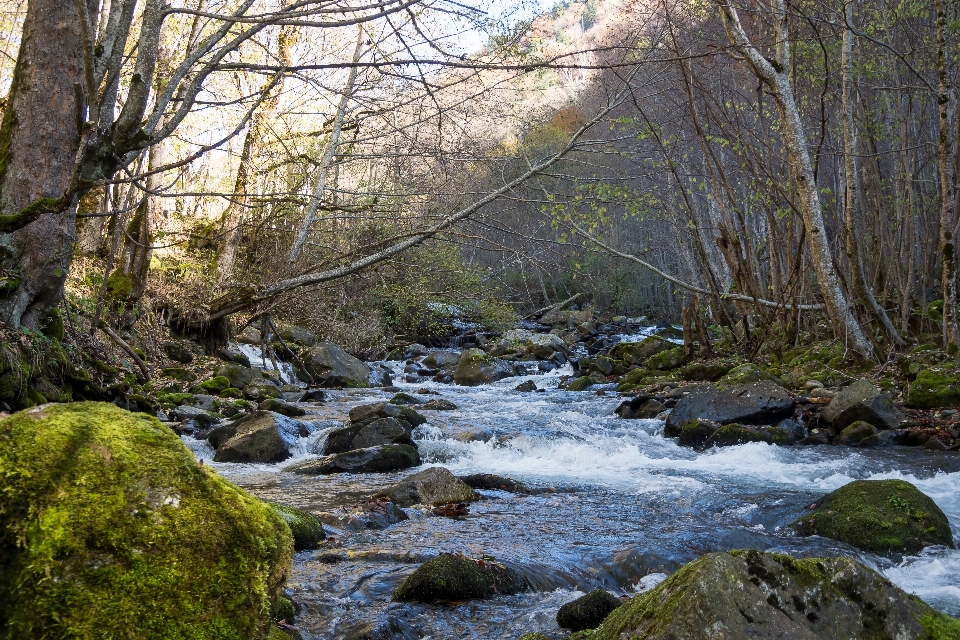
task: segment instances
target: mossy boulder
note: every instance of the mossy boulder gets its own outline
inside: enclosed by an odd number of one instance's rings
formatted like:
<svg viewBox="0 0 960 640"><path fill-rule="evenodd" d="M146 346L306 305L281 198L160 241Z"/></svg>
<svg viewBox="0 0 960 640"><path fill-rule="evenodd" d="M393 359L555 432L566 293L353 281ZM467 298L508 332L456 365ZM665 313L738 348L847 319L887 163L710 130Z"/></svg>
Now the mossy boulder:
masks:
<svg viewBox="0 0 960 640"><path fill-rule="evenodd" d="M278 387L264 380L260 381L255 381L247 385L243 389L243 395L248 399L252 401L259 402L263 400L271 398L278 399L282 397L282 393Z"/></svg>
<svg viewBox="0 0 960 640"><path fill-rule="evenodd" d="M216 373L216 377L223 377L227 378L230 384L226 388L235 388L242 389L253 381L258 380L262 377L259 371L234 362L230 362L222 366Z"/></svg>
<svg viewBox="0 0 960 640"><path fill-rule="evenodd" d="M269 398L259 403L258 408L265 411L272 411L290 417L300 417L306 414L305 410L295 405L287 403L275 398Z"/></svg>
<svg viewBox="0 0 960 640"><path fill-rule="evenodd" d="M604 589L598 588L579 598L560 607L556 617L557 623L560 627L576 631L596 628L610 613L621 605L621 600Z"/></svg>
<svg viewBox="0 0 960 640"><path fill-rule="evenodd" d="M657 371L663 371L676 369L683 364L683 356L682 347L675 347L675 348L660 352L648 359L646 363L647 369Z"/></svg>
<svg viewBox="0 0 960 640"><path fill-rule="evenodd" d="M288 525L293 536L295 550L314 549L319 542L325 539L325 534L321 521L314 515L297 508L272 502L267 502ZM288 620L293 618L283 618Z"/></svg>
<svg viewBox="0 0 960 640"><path fill-rule="evenodd" d="M842 430L838 435L835 441L836 445L859 446L864 439L869 438L878 434L877 428L865 421L860 420L851 424Z"/></svg>
<svg viewBox="0 0 960 640"><path fill-rule="evenodd" d="M706 447L718 447L733 446L755 442L760 442L769 444L784 445L791 444L795 439L792 431L776 426L747 426L736 424L728 424L722 426L710 436L706 443Z"/></svg>
<svg viewBox="0 0 960 640"><path fill-rule="evenodd" d="M392 599L398 602L414 602L431 603L435 602L489 597L500 594L513 594L522 591L522 582L512 570L496 562L484 560L476 560L460 555L443 553L419 566L394 592Z"/></svg>
<svg viewBox="0 0 960 640"><path fill-rule="evenodd" d="M479 494L444 467L434 467L409 476L398 483L374 495L373 497L388 497L396 506L405 507L421 504L437 506L450 503L470 502L480 499Z"/></svg>
<svg viewBox="0 0 960 640"><path fill-rule="evenodd" d="M319 386L330 387L363 388L368 387L371 370L367 364L345 352L342 348L335 344L326 342L320 342L300 353L298 359L295 363L298 375L301 379L311 381Z"/></svg>
<svg viewBox="0 0 960 640"><path fill-rule="evenodd" d="M400 392L395 394L390 400L389 403L395 405L416 405L423 404L425 400L404 392Z"/></svg>
<svg viewBox="0 0 960 640"><path fill-rule="evenodd" d="M937 545L953 546L951 529L946 517L934 501L907 482L900 480L857 480L846 485L817 501L812 512L790 524L800 535L818 535L838 540L869 552L915 554L926 546Z"/></svg>
<svg viewBox="0 0 960 640"><path fill-rule="evenodd" d="M179 367L169 367L161 369L161 375L164 377L174 379L179 381L188 382L194 381L198 378L197 374L191 370Z"/></svg>
<svg viewBox="0 0 960 640"><path fill-rule="evenodd" d="M491 383L509 377L517 376L516 366L511 362L490 356L480 349L465 349L461 355L454 374L454 381L457 385L468 386L474 386Z"/></svg>
<svg viewBox="0 0 960 640"><path fill-rule="evenodd" d="M795 404L792 396L781 387L768 381L763 381L720 390L709 384L697 385L682 397L667 419L663 435L670 437L678 437L684 424L693 419L711 420L723 424L737 423L741 424L762 425L774 424L792 416Z"/></svg>
<svg viewBox="0 0 960 640"><path fill-rule="evenodd" d="M200 387L216 395L220 394L224 391L232 387L231 381L226 376L217 376L215 377L200 383Z"/></svg>
<svg viewBox="0 0 960 640"><path fill-rule="evenodd" d="M309 435L310 425L270 411L255 411L228 425L214 429L208 436L209 443L216 449L214 460L218 462L261 463L269 463L282 461L290 457L292 449L297 439Z"/></svg>
<svg viewBox="0 0 960 640"><path fill-rule="evenodd" d="M956 406L960 406L960 375L954 373L927 369L919 372L914 381L909 384L906 403L908 407L922 409Z"/></svg>
<svg viewBox="0 0 960 640"><path fill-rule="evenodd" d="M754 364L750 363L745 363L730 370L718 380L716 386L720 389L728 389L740 385L764 381L783 386L783 382L778 377L764 371Z"/></svg>
<svg viewBox="0 0 960 640"><path fill-rule="evenodd" d="M271 609L289 569L294 544L288 527L272 509L199 464L174 433L149 416L133 414L106 403L83 402L40 407L15 414L0 422L0 595L0 630L9 638L203 638L207 639L264 638L269 634Z"/></svg>
<svg viewBox="0 0 960 640"><path fill-rule="evenodd" d="M621 378L616 389L619 392L626 392L638 390L647 384L655 375L643 368L638 368L630 371Z"/></svg>
<svg viewBox="0 0 960 640"><path fill-rule="evenodd" d="M712 382L716 382L725 376L731 369L730 365L719 362L695 362L682 367L679 372L680 378L685 381Z"/></svg>
<svg viewBox="0 0 960 640"><path fill-rule="evenodd" d="M735 639L744 638L796 638L826 640L848 640L852 638L948 640L960 637L960 621L936 611L917 598L904 592L875 571L850 558L815 558L795 559L786 555L749 550L708 554L686 565L653 590L635 597L612 612L590 636L590 640L619 640L623 638L642 638L646 640L668 640L711 637ZM712 635L704 630L722 629L722 634Z"/></svg>
<svg viewBox="0 0 960 640"><path fill-rule="evenodd" d="M582 391L587 389L597 383L589 376L582 376L575 379L566 385L565 390L570 391Z"/></svg>
<svg viewBox="0 0 960 640"><path fill-rule="evenodd" d="M611 354L613 358L624 361L630 364L642 365L652 356L675 347L673 343L658 337L649 337L639 342L622 342L618 344L612 349Z"/></svg>

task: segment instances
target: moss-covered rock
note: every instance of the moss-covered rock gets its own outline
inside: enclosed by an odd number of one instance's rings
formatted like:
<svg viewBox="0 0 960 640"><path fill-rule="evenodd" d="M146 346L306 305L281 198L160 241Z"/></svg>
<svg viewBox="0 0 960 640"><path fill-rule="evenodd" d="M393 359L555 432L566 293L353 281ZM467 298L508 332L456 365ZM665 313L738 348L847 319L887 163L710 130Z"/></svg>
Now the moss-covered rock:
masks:
<svg viewBox="0 0 960 640"><path fill-rule="evenodd" d="M194 381L198 378L197 374L191 370L180 367L168 367L161 370L161 375L164 377L174 379L179 381L188 382Z"/></svg>
<svg viewBox="0 0 960 640"><path fill-rule="evenodd" d="M402 406L400 409L400 419L407 422L413 428L421 425L427 423L427 418L410 407Z"/></svg>
<svg viewBox="0 0 960 640"><path fill-rule="evenodd" d="M522 588L521 580L513 571L494 561L476 560L459 555L444 553L424 563L399 586L394 593L392 599L398 602L416 602L431 603L435 602L489 597L499 594L511 594L520 592Z"/></svg>
<svg viewBox="0 0 960 640"><path fill-rule="evenodd" d="M672 349L675 345L669 341L658 337L649 337L639 342L622 342L616 345L610 353L615 359L622 360L630 364L642 365L648 358L664 351Z"/></svg>
<svg viewBox="0 0 960 640"><path fill-rule="evenodd" d="M679 372L680 378L685 381L712 382L719 380L731 370L731 366L721 362L693 362L681 368Z"/></svg>
<svg viewBox="0 0 960 640"><path fill-rule="evenodd" d="M728 389L740 385L764 381L772 382L781 386L784 384L778 377L764 371L754 364L750 363L746 363L732 369L722 377L719 380L716 385L718 389Z"/></svg>
<svg viewBox="0 0 960 640"><path fill-rule="evenodd" d="M265 381L256 381L244 387L243 392L244 396L249 400L259 402L266 399L273 398L278 399L282 397L282 393L278 387Z"/></svg>
<svg viewBox="0 0 960 640"><path fill-rule="evenodd" d="M801 535L819 535L841 541L865 550L877 553L895 553L914 554L929 545L953 545L952 534L947 518L934 502L910 483L900 480L857 480L836 490L817 502L813 512L805 515L790 525Z"/></svg>
<svg viewBox="0 0 960 640"><path fill-rule="evenodd" d="M710 637L703 630L722 629L722 638L814 638L828 640L910 638L920 640L951 640L960 637L960 621L934 610L917 598L904 592L873 570L849 558L817 558L795 559L787 555L748 550L712 553L686 565L653 590L637 596L612 612L596 630L587 636L592 640L619 640L623 638L650 640L674 640Z"/></svg>
<svg viewBox="0 0 960 640"><path fill-rule="evenodd" d="M492 382L517 375L516 366L511 362L490 356L480 349L465 349L461 355L454 374L454 382L459 385L466 386L475 386Z"/></svg>
<svg viewBox="0 0 960 640"><path fill-rule="evenodd" d="M604 589L598 588L579 598L560 607L556 617L557 624L561 627L575 631L596 628L610 613L621 605L621 600Z"/></svg>
<svg viewBox="0 0 960 640"><path fill-rule="evenodd" d="M128 412L106 403L81 402L22 411L0 422L0 584L0 629L10 638L265 638L269 631L271 607L288 572L293 544L289 528L271 508L198 464L179 438L153 418Z"/></svg>
<svg viewBox="0 0 960 640"><path fill-rule="evenodd" d="M836 444L850 446L859 446L864 439L874 436L878 433L877 428L866 422L861 420L855 422L844 428L836 438Z"/></svg>
<svg viewBox="0 0 960 640"><path fill-rule="evenodd" d="M708 447L715 446L720 447L733 446L755 442L761 442L769 444L783 445L790 444L794 439L792 432L786 429L775 426L746 426L734 423L722 426L713 433L704 445Z"/></svg>
<svg viewBox="0 0 960 640"><path fill-rule="evenodd" d="M227 389L231 387L231 382L226 376L217 376L208 380L201 382L199 386L205 390L210 392L215 395L218 395Z"/></svg>
<svg viewBox="0 0 960 640"><path fill-rule="evenodd" d="M683 356L682 347L675 347L675 348L660 352L648 359L646 363L647 369L657 371L663 371L676 369L683 364Z"/></svg>
<svg viewBox="0 0 960 640"><path fill-rule="evenodd" d="M216 377L224 377L228 379L230 383L228 387L241 389L262 377L259 371L235 362L231 362L223 365L216 373Z"/></svg>
<svg viewBox="0 0 960 640"><path fill-rule="evenodd" d="M595 381L589 376L582 376L573 380L573 381L566 385L565 390L570 391L582 391L594 385Z"/></svg>
<svg viewBox="0 0 960 640"><path fill-rule="evenodd" d="M960 375L951 372L928 370L918 372L914 381L909 384L906 403L909 407L922 409L955 406L960 406Z"/></svg>
<svg viewBox="0 0 960 640"><path fill-rule="evenodd" d="M288 525L293 536L294 550L302 550L315 548L319 542L325 539L325 534L321 521L315 515L293 507L272 502L267 502ZM293 618L280 618L291 620Z"/></svg>
<svg viewBox="0 0 960 640"><path fill-rule="evenodd" d="M373 497L387 497L397 506L406 507L418 504L433 505L437 506L450 503L471 502L479 499L480 495L469 486L444 467L434 467L409 476L398 483L374 495Z"/></svg>
<svg viewBox="0 0 960 640"><path fill-rule="evenodd" d="M275 398L269 398L259 403L258 407L260 410L276 412L289 417L300 417L306 414L305 410L295 405L287 403Z"/></svg>

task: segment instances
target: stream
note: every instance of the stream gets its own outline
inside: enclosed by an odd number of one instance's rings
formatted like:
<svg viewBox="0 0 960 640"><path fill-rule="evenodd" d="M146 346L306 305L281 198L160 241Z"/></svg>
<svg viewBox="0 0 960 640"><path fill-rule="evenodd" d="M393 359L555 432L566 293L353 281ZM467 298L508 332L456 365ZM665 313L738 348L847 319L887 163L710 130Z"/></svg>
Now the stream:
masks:
<svg viewBox="0 0 960 640"><path fill-rule="evenodd" d="M612 413L621 400L609 385L592 387L589 392L567 392L556 388L564 370L513 378L474 388L428 382L404 383L399 363L385 363L397 371L395 384L408 394L425 389L455 403L459 410L422 412L430 420L414 432L425 466L444 466L457 475L494 472L545 490L528 496L487 490L464 519L449 519L406 509L410 519L385 529L342 533L326 527L338 543L296 553L288 588L302 609L295 624L305 639L516 638L532 630L563 638L553 616L561 605L601 585L619 596L649 589L685 563L705 553L747 547L804 556L850 555L883 572L890 580L944 612L960 616L960 549L929 548L916 557L892 558L869 554L826 538L797 538L782 529L819 497L855 479L905 479L934 499L949 519L956 540L960 538L960 455L899 447L861 450L835 446L779 447L759 442L697 453L661 436L661 420L622 420ZM418 469L386 474L344 474L314 477L280 472L281 467L305 458L335 423L318 419L318 431L300 441L295 458L276 465L210 464L223 476L259 497L321 512L356 502ZM473 557L490 556L520 572L531 588L525 593L451 605L392 604L392 592L419 564L441 552L459 552ZM373 388L329 392L324 411L389 399L394 394ZM184 438L198 458L213 459L208 443ZM533 380L543 392L523 393L512 390L524 380ZM468 435L489 437L489 441L469 440Z"/></svg>

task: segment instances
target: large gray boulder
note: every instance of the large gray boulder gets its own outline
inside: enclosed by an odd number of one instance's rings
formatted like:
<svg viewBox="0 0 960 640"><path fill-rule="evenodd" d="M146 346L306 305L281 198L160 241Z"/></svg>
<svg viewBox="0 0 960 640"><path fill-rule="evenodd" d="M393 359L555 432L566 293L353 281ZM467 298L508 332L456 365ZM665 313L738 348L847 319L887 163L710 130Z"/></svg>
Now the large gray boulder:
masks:
<svg viewBox="0 0 960 640"><path fill-rule="evenodd" d="M321 341L314 346L301 352L298 357L298 376L304 379L313 380L316 384L329 387L333 386L355 388L368 388L371 371L370 367L360 360L350 355L337 345Z"/></svg>
<svg viewBox="0 0 960 640"><path fill-rule="evenodd" d="M224 462L268 463L282 461L290 457L292 448L297 438L309 435L311 429L307 424L270 411L256 411L230 424L215 429L209 434L208 441L217 450L213 461Z"/></svg>
<svg viewBox="0 0 960 640"><path fill-rule="evenodd" d="M279 330L279 336L288 344L292 343L303 346L310 347L314 346L317 342L317 338L315 334L303 328L297 326L289 325Z"/></svg>
<svg viewBox="0 0 960 640"><path fill-rule="evenodd" d="M524 329L514 329L506 332L494 350L493 355L499 355L513 351L518 351L525 355L532 355L539 360L547 360L553 358L557 352L567 356L571 353L565 342L559 336L552 334L535 333Z"/></svg>
<svg viewBox="0 0 960 640"><path fill-rule="evenodd" d="M324 452L329 455L353 450L394 443L416 446L412 439L409 425L392 417L375 419L365 424L347 426L342 428L336 429L329 434Z"/></svg>
<svg viewBox="0 0 960 640"><path fill-rule="evenodd" d="M434 467L414 474L389 488L377 493L373 497L386 497L400 507L405 507L420 504L439 506L450 503L469 502L481 499L479 494L444 467Z"/></svg>
<svg viewBox="0 0 960 640"><path fill-rule="evenodd" d="M666 421L664 435L671 437L678 437L685 422L695 419L709 420L723 425L733 423L757 425L774 424L792 415L795 404L791 395L781 387L769 381L763 381L737 386L721 391L711 384L698 385L687 395L682 397Z"/></svg>
<svg viewBox="0 0 960 640"><path fill-rule="evenodd" d="M325 475L344 472L361 473L393 471L417 466L421 462L417 448L402 444L391 444L355 450L306 461L285 467L284 471L307 475Z"/></svg>
<svg viewBox="0 0 960 640"><path fill-rule="evenodd" d="M893 401L868 380L861 379L841 391L821 413L821 417L836 429L841 430L857 421L864 421L882 430L895 429L905 418L895 407Z"/></svg>
<svg viewBox="0 0 960 640"><path fill-rule="evenodd" d="M430 369L447 369L456 366L460 357L460 353L452 350L436 350L430 352L423 360L421 364Z"/></svg>
<svg viewBox="0 0 960 640"><path fill-rule="evenodd" d="M235 362L231 362L224 365L217 371L215 377L224 377L228 379L230 383L230 387L241 389L255 381L262 380L262 375L259 371Z"/></svg>
<svg viewBox="0 0 960 640"><path fill-rule="evenodd" d="M795 559L789 556L752 550L739 550L706 555L686 565L653 590L635 597L611 613L591 636L591 640L615 640L628 637L649 640L673 640L698 638L772 640L842 640L871 638L904 639L960 638L960 621L936 611L918 599L904 592L875 571L850 558L813 558Z"/></svg>
<svg viewBox="0 0 960 640"><path fill-rule="evenodd" d="M459 385L466 386L475 386L489 383L509 377L518 375L516 366L511 362L493 357L478 349L467 349L462 354L458 362L454 377L454 382Z"/></svg>

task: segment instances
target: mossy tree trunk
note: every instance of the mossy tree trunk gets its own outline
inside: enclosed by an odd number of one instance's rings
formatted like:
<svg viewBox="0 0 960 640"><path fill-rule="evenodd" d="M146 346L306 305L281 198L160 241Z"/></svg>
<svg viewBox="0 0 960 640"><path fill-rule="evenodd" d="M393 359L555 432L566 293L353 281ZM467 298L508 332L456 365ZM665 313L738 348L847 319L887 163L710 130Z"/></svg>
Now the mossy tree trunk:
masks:
<svg viewBox="0 0 960 640"><path fill-rule="evenodd" d="M36 205L58 201L68 191L75 173L75 162L81 135L79 124L84 108L81 88L84 75L82 36L77 4L60 0L29 0L20 49L0 133L0 212L10 220ZM76 234L75 215L77 197L71 196L66 207L54 212L43 213L27 225L0 234L0 267L13 273L16 277L0 296L0 319L9 326L40 327L61 298L64 281L69 268ZM97 2L85 0L94 12Z"/></svg>

